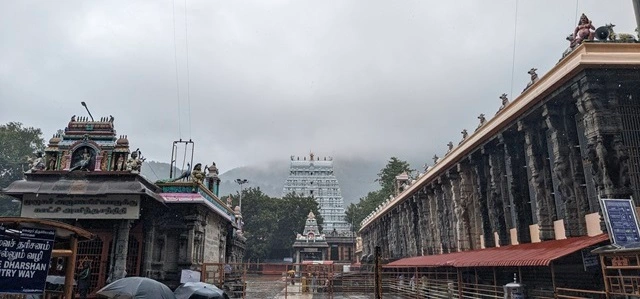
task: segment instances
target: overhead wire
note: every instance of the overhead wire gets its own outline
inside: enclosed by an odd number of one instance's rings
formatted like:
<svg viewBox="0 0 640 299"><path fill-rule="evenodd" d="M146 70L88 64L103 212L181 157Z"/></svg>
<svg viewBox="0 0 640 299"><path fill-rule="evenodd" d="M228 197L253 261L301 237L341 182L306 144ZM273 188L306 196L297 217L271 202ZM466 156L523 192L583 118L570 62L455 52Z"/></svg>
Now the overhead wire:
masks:
<svg viewBox="0 0 640 299"><path fill-rule="evenodd" d="M176 31L175 5L175 0L172 1L173 7L173 15L172 13L173 19L173 31L174 53L175 70L176 84L176 91L178 107L178 123L179 135L180 139L182 138L181 123L181 117L180 92L178 66L177 54Z"/></svg>
<svg viewBox="0 0 640 299"><path fill-rule="evenodd" d="M187 81L187 90L188 112L189 132L189 136L190 140L192 137L191 132L192 134L191 127L192 122L191 119L190 95L190 80L189 57L189 52L188 33L187 10L187 0L184 0L185 28L185 37L186 55L186 59Z"/></svg>
<svg viewBox="0 0 640 299"><path fill-rule="evenodd" d="M515 8L514 27L513 48L512 59L511 80L511 86L510 95L512 99L516 97L514 96L513 92L514 84L515 62L516 52L517 30L518 8L518 0L516 0L515 3Z"/></svg>

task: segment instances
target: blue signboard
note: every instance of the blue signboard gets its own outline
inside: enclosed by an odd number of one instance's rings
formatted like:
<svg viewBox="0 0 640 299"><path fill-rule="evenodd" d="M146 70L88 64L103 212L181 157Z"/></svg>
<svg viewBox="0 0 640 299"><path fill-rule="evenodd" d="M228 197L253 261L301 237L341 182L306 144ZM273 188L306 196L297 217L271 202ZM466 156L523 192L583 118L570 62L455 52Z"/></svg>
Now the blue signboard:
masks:
<svg viewBox="0 0 640 299"><path fill-rule="evenodd" d="M46 279L50 262L51 253L54 245L55 230L32 228L11 229L4 226L0 225L0 293L33 294L43 294L45 287Z"/></svg>
<svg viewBox="0 0 640 299"><path fill-rule="evenodd" d="M635 207L631 199L600 199L604 217L608 230L609 236L613 245L624 248L629 247L640 247L640 228L638 224Z"/></svg>

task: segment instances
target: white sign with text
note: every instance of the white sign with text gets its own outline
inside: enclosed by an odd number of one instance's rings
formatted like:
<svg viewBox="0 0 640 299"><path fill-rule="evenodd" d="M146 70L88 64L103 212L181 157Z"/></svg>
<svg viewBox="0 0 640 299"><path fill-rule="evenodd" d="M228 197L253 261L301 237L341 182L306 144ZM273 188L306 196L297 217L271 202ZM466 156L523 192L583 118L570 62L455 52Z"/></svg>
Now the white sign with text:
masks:
<svg viewBox="0 0 640 299"><path fill-rule="evenodd" d="M91 196L39 196L28 194L23 197L21 213L21 217L60 219L138 219L140 210L140 196L131 195L133 196L121 195Z"/></svg>

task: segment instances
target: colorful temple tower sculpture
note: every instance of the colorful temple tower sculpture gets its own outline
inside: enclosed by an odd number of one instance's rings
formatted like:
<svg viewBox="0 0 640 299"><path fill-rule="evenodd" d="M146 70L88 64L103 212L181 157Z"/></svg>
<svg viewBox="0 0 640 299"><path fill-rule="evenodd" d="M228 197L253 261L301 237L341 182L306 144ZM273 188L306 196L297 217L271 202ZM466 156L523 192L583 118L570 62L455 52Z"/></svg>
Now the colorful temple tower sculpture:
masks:
<svg viewBox="0 0 640 299"><path fill-rule="evenodd" d="M129 171L135 173L139 173L141 165L144 160L139 149L131 153L129 147L129 142L126 135L122 135L117 138L112 116L102 118L97 122L84 117L73 116L64 131L61 130L54 134L45 150L45 169L39 167L31 168L31 172L44 170L53 171L58 170L107 171Z"/></svg>

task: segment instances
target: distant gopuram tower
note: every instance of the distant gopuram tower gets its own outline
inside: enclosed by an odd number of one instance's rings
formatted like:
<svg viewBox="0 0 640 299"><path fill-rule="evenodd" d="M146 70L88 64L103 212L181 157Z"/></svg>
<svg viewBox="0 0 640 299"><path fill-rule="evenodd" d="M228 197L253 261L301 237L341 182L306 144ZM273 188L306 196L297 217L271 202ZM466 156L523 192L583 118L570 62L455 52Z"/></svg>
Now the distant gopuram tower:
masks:
<svg viewBox="0 0 640 299"><path fill-rule="evenodd" d="M322 231L327 234L347 235L351 234L350 226L345 220L345 212L343 200L338 182L334 174L333 165L333 159L330 157L319 158L310 153L308 157L303 158L291 156L290 167L290 174L284 185L283 192L283 196L291 193L295 193L300 196L305 196L312 197L318 202L320 213L323 219Z"/></svg>

